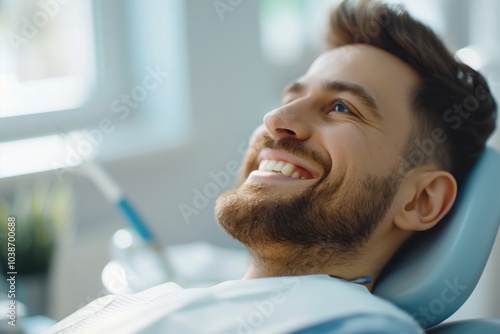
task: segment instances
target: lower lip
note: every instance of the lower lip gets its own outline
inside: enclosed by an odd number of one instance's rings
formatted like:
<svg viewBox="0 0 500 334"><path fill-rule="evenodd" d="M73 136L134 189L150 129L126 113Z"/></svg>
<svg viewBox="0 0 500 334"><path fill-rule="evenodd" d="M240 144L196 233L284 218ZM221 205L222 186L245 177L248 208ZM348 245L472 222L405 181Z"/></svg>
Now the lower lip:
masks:
<svg viewBox="0 0 500 334"><path fill-rule="evenodd" d="M270 172L261 171L257 170L253 170L249 175L247 179L251 181L295 181L293 182L299 181L303 181L303 180L286 176L280 173Z"/></svg>

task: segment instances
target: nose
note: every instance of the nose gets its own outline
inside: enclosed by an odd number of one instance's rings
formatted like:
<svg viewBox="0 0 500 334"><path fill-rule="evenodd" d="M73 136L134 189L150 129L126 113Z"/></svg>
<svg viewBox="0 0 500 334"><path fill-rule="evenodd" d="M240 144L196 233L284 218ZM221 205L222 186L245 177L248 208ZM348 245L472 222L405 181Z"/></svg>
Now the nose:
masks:
<svg viewBox="0 0 500 334"><path fill-rule="evenodd" d="M307 122L305 113L307 109L302 100L298 100L285 105L271 111L264 116L264 125L269 134L275 139L277 140L288 137L292 137L299 140L307 140L311 135L311 128L308 122Z"/></svg>

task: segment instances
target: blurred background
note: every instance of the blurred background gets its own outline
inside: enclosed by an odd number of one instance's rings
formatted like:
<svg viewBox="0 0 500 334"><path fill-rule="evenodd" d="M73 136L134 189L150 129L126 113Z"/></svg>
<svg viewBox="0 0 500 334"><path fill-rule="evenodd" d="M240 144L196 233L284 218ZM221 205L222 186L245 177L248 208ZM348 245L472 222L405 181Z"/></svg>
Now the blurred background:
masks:
<svg viewBox="0 0 500 334"><path fill-rule="evenodd" d="M329 9L339 0L146 0L41 0L0 0L0 211L3 221L8 214L16 215L19 225L27 221L25 231L18 231L18 263L23 260L34 284L28 298L42 300L41 312L52 318L61 319L102 294L101 272L109 259L109 243L114 231L127 226L122 216L89 179L74 172L74 166L87 159L95 160L108 171L139 210L163 244L172 246L201 240L222 247L243 248L218 227L213 217L215 200L219 194L231 188L252 130L260 124L264 114L279 105L282 88L286 83L303 74L321 51ZM414 15L430 25L465 62L483 72L500 102L500 63L498 57L500 45L500 22L495 16L500 10L500 2L492 0L421 0L403 1ZM500 272L500 248L498 240L483 278L468 302L453 318L500 317L500 290L495 279ZM500 148L500 137L496 133L489 143Z"/></svg>

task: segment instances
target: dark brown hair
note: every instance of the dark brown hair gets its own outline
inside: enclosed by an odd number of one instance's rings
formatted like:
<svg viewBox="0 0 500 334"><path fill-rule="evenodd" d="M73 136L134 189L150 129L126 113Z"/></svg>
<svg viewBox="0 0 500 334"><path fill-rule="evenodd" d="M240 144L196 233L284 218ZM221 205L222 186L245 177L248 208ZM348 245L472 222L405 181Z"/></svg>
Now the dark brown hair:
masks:
<svg viewBox="0 0 500 334"><path fill-rule="evenodd" d="M437 36L430 28L410 16L403 6L386 4L378 1L362 0L345 0L331 13L327 44L329 48L352 44L368 44L384 50L398 57L413 67L420 74L420 83L413 91L411 103L414 122L412 132L402 156L406 170L428 163L436 163L441 169L450 171L460 185L484 149L486 140L494 130L496 121L496 103L483 76L454 57ZM437 143L434 138L441 138Z"/></svg>

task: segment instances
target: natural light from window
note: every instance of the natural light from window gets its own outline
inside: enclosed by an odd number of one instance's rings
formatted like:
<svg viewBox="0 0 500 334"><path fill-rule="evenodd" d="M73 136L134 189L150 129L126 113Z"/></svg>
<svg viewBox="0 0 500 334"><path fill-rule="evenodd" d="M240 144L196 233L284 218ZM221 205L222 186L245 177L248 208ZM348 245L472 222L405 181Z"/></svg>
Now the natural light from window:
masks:
<svg viewBox="0 0 500 334"><path fill-rule="evenodd" d="M95 80L95 62L92 13L91 1L87 0L72 1L62 0L45 1L31 0L0 0L0 118L78 108L84 103Z"/></svg>

